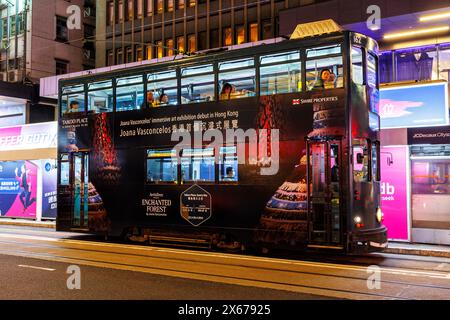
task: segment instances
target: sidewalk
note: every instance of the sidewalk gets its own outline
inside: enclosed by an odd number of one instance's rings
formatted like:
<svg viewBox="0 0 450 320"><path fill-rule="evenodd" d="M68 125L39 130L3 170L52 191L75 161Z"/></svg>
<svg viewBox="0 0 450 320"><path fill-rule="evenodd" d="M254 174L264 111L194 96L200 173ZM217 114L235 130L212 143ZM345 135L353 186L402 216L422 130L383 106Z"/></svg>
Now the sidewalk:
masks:
<svg viewBox="0 0 450 320"><path fill-rule="evenodd" d="M2 225L17 226L32 227L49 228L55 228L55 221L43 221L39 222L32 220L21 219L17 218L18 219L8 218L0 218L0 226Z"/></svg>
<svg viewBox="0 0 450 320"><path fill-rule="evenodd" d="M388 243L388 248L384 249L384 253L400 254L409 255L415 255L426 256L439 257L450 258L450 246L442 245L415 244L415 243L391 242Z"/></svg>

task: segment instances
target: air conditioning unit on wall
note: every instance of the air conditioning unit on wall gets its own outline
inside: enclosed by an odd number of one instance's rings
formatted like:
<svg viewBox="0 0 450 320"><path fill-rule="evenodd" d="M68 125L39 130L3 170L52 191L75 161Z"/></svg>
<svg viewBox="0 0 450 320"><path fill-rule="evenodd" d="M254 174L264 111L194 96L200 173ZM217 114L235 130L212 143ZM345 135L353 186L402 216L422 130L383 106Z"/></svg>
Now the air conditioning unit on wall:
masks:
<svg viewBox="0 0 450 320"><path fill-rule="evenodd" d="M22 82L24 73L23 72L22 70L9 70L7 76L8 74L7 81L10 82Z"/></svg>

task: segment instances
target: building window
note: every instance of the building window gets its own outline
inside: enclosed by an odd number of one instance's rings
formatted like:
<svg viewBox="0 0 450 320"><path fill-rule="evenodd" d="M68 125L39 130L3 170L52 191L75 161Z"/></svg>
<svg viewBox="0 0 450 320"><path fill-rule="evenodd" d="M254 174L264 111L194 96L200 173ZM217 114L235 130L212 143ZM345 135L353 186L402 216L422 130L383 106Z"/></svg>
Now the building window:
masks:
<svg viewBox="0 0 450 320"><path fill-rule="evenodd" d="M127 47L129 48L126 48L126 63L130 63L133 62L134 58L133 60L133 51L131 47Z"/></svg>
<svg viewBox="0 0 450 320"><path fill-rule="evenodd" d="M112 50L108 50L107 53L107 65L110 66L114 65L114 55Z"/></svg>
<svg viewBox="0 0 450 320"><path fill-rule="evenodd" d="M121 64L123 64L123 50L120 48L116 50L116 63L120 65Z"/></svg>
<svg viewBox="0 0 450 320"><path fill-rule="evenodd" d="M194 7L196 4L196 0L188 0L189 2L188 3L189 7Z"/></svg>
<svg viewBox="0 0 450 320"><path fill-rule="evenodd" d="M108 21L108 25L113 25L114 23L114 17L115 19L114 10L114 2L112 1L111 0L108 4L108 18L107 16Z"/></svg>
<svg viewBox="0 0 450 320"><path fill-rule="evenodd" d="M152 183L177 183L178 177L178 163L176 155L176 150L158 150L152 149L147 151L147 182Z"/></svg>
<svg viewBox="0 0 450 320"><path fill-rule="evenodd" d="M147 16L152 16L153 12L153 1L155 0L148 0L146 1L147 5L146 8Z"/></svg>
<svg viewBox="0 0 450 320"><path fill-rule="evenodd" d="M243 25L238 25L240 26L236 26L235 30L236 34L236 42L237 44L241 44L245 42L245 29Z"/></svg>
<svg viewBox="0 0 450 320"><path fill-rule="evenodd" d="M249 41L251 42L255 42L259 40L258 24L256 23L251 23L249 27Z"/></svg>
<svg viewBox="0 0 450 320"><path fill-rule="evenodd" d="M415 48L404 50L395 51L396 67L396 81L419 81L434 80L438 79L437 52L435 45L434 47Z"/></svg>
<svg viewBox="0 0 450 320"><path fill-rule="evenodd" d="M164 55L164 50L162 41L158 41L156 42L157 58L162 58Z"/></svg>
<svg viewBox="0 0 450 320"><path fill-rule="evenodd" d="M180 54L185 52L185 40L184 36L181 36L177 38L177 48L179 54L180 52Z"/></svg>
<svg viewBox="0 0 450 320"><path fill-rule="evenodd" d="M168 12L172 12L174 9L174 0L166 0L166 7Z"/></svg>
<svg viewBox="0 0 450 320"><path fill-rule="evenodd" d="M137 47L136 50L136 60L140 62L141 60L142 62L144 58L143 53L143 48L141 47Z"/></svg>
<svg viewBox="0 0 450 320"><path fill-rule="evenodd" d="M214 30L210 30L210 48L215 48L220 47L219 36L219 30L217 29L212 29Z"/></svg>
<svg viewBox="0 0 450 320"><path fill-rule="evenodd" d="M68 74L68 62L64 60L56 59L55 58L56 70L56 75Z"/></svg>
<svg viewBox="0 0 450 320"><path fill-rule="evenodd" d="M123 22L124 18L124 5L123 1L125 0L119 0L118 5L118 16L119 22Z"/></svg>
<svg viewBox="0 0 450 320"><path fill-rule="evenodd" d="M57 16L56 19L56 39L57 41L66 42L68 41L68 33L67 22L67 18L59 16Z"/></svg>
<svg viewBox="0 0 450 320"><path fill-rule="evenodd" d="M143 6L144 3L142 2L145 0L137 0L137 6L136 10L137 16L138 18L142 18L143 16L144 9Z"/></svg>
<svg viewBox="0 0 450 320"><path fill-rule="evenodd" d="M185 7L185 0L178 0L178 9L184 9Z"/></svg>
<svg viewBox="0 0 450 320"><path fill-rule="evenodd" d="M174 43L173 39L168 39L167 38L166 43L167 56L173 56L174 54Z"/></svg>
<svg viewBox="0 0 450 320"><path fill-rule="evenodd" d="M271 39L272 37L272 26L270 21L265 21L263 22L262 33L262 39Z"/></svg>
<svg viewBox="0 0 450 320"><path fill-rule="evenodd" d="M164 0L156 0L156 5L157 13L162 13L164 9Z"/></svg>
<svg viewBox="0 0 450 320"><path fill-rule="evenodd" d="M192 53L196 51L197 51L196 46L196 38L194 34L190 34L192 35L188 35L188 50L191 54Z"/></svg>
<svg viewBox="0 0 450 320"><path fill-rule="evenodd" d="M231 27L227 27L223 29L223 45L226 46L231 46L233 44L232 29Z"/></svg>
<svg viewBox="0 0 450 320"><path fill-rule="evenodd" d="M150 44L146 46L146 60L151 60L153 57L153 46Z"/></svg>
<svg viewBox="0 0 450 320"><path fill-rule="evenodd" d="M132 19L133 21L134 13L134 0L128 0L127 3L127 20L131 21Z"/></svg>
<svg viewBox="0 0 450 320"><path fill-rule="evenodd" d="M198 37L198 50L203 50L207 49L207 32L205 31L201 31L203 32L199 32Z"/></svg>

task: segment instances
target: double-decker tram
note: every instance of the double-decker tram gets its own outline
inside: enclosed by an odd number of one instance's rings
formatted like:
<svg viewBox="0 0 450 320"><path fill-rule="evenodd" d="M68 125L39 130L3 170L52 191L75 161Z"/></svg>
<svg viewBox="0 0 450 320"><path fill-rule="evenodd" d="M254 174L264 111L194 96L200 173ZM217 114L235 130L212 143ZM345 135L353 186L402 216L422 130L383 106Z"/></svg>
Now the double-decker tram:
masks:
<svg viewBox="0 0 450 320"><path fill-rule="evenodd" d="M157 244L203 247L231 251L252 247L303 250L328 250L350 254L381 250L387 244L387 229L383 226L379 195L380 188L377 43L364 35L340 29L318 35L307 34L311 25L299 25L291 38L234 49L225 49L107 72L60 80L59 87L58 205L57 230L88 232L121 236L129 240Z"/></svg>

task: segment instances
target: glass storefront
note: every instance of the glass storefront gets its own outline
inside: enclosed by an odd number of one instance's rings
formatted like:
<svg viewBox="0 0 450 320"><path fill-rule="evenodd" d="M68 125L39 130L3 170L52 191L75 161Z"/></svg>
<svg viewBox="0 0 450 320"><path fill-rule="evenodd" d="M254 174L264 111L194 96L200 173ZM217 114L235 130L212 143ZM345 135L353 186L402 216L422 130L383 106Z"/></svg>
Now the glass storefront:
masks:
<svg viewBox="0 0 450 320"><path fill-rule="evenodd" d="M432 146L411 146L411 184L412 224L412 228L439 229L450 229L450 145L436 145Z"/></svg>
<svg viewBox="0 0 450 320"><path fill-rule="evenodd" d="M443 44L403 49L383 52L380 56L380 73L381 83L409 81L449 80L450 66L450 43Z"/></svg>

